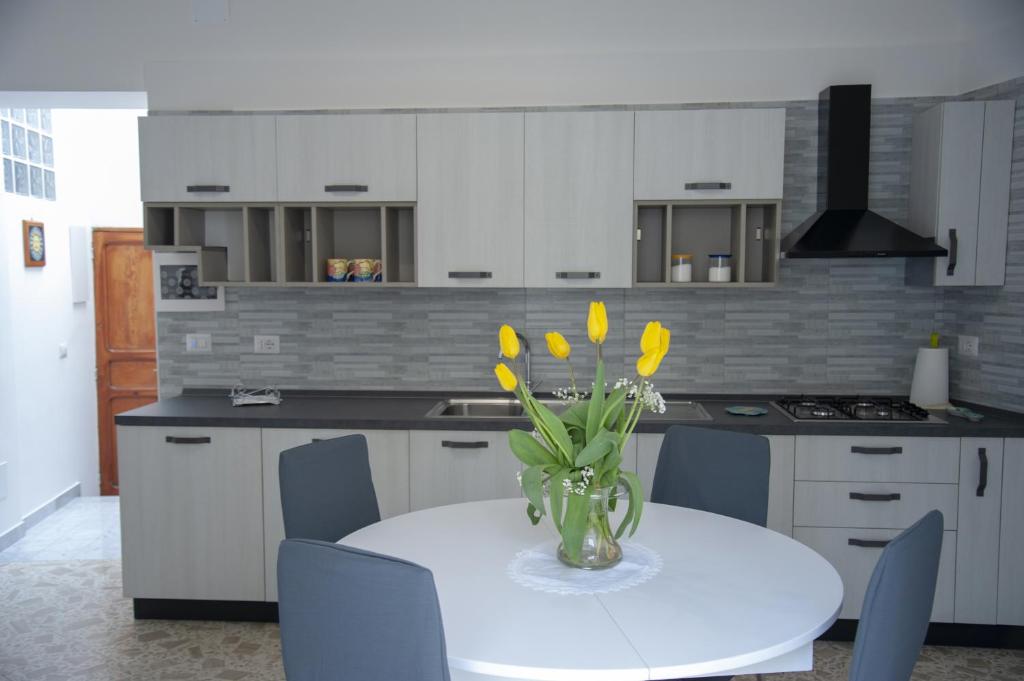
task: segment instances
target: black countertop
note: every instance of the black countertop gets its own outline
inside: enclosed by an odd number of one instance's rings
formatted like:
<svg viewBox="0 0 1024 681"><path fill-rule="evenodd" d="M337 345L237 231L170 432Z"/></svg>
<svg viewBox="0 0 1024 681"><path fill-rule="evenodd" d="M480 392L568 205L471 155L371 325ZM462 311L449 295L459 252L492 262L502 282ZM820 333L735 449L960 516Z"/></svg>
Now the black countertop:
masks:
<svg viewBox="0 0 1024 681"><path fill-rule="evenodd" d="M232 407L226 390L204 390L186 390L185 394L116 415L116 424L126 426L189 426L275 428L397 430L504 430L529 426L527 419L495 418L428 417L427 413L438 401L455 395L451 393L409 392L285 392L281 405ZM975 423L938 413L946 423L795 422L768 403L774 395L666 395L666 397L699 401L712 417L712 421L685 421L684 424L773 435L861 435L961 437L1024 437L1024 414L966 403L958 403L985 415L983 422ZM647 415L640 420L637 432L663 432L674 422ZM768 413L757 417L733 416L724 411L730 405L762 406ZM507 397L507 394L460 391L458 397Z"/></svg>

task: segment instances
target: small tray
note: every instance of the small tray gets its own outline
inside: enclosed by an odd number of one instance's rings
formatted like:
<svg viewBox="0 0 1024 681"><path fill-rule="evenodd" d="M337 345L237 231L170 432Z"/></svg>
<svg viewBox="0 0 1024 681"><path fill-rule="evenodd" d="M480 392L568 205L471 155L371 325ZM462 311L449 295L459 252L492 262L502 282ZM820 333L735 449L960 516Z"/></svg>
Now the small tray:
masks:
<svg viewBox="0 0 1024 681"><path fill-rule="evenodd" d="M726 412L732 415L741 416L762 416L768 413L766 408L754 406L730 406L725 408Z"/></svg>

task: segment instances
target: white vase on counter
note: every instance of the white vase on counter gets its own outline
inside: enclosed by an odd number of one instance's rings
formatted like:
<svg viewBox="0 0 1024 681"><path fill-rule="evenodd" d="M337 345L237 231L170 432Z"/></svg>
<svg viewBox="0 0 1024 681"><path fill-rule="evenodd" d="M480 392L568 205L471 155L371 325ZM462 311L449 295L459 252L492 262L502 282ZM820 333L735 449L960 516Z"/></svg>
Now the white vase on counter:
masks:
<svg viewBox="0 0 1024 681"><path fill-rule="evenodd" d="M948 348L939 348L925 347L918 349L910 394L910 401L919 406L926 409L944 409L949 406L948 389L949 374Z"/></svg>

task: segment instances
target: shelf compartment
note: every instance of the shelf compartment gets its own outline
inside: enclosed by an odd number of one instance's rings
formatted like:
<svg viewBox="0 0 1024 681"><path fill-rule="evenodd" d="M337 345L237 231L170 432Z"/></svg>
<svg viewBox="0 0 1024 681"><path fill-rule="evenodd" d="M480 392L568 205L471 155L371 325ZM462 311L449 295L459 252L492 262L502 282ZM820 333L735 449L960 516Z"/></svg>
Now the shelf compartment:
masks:
<svg viewBox="0 0 1024 681"><path fill-rule="evenodd" d="M317 207L316 212L316 281L326 282L326 260L334 258L343 258L348 260L365 259L381 261L384 250L382 224L383 209L379 207Z"/></svg>
<svg viewBox="0 0 1024 681"><path fill-rule="evenodd" d="M751 283L772 282L776 280L777 259L775 255L778 251L777 236L779 232L780 209L776 203L767 204L747 204L746 209L746 216L744 228L744 281Z"/></svg>
<svg viewBox="0 0 1024 681"><path fill-rule="evenodd" d="M174 235L174 206L146 206L144 214L144 244L146 248L158 250L162 247L171 247L175 246Z"/></svg>
<svg viewBox="0 0 1024 681"><path fill-rule="evenodd" d="M669 253L688 253L693 255L693 282L708 283L709 254L732 253L732 282L740 281L740 250L742 238L743 206L738 204L727 205L672 205L670 215L671 232L669 242Z"/></svg>
<svg viewBox="0 0 1024 681"><path fill-rule="evenodd" d="M245 212L245 224L247 264L246 281L252 283L270 283L277 281L277 259L278 245L276 223L276 210L272 207L246 207Z"/></svg>
<svg viewBox="0 0 1024 681"><path fill-rule="evenodd" d="M313 223L313 208L307 207L285 206L282 211L283 215L283 266L285 283L311 283L315 282L313 263L312 245Z"/></svg>
<svg viewBox="0 0 1024 681"><path fill-rule="evenodd" d="M214 248L223 249L224 268L214 267L206 271L208 276L218 272L217 278L206 276L200 278L202 283L244 282L245 276L243 222L243 208L231 208L219 206L214 208L200 207L179 207L175 241L177 248L196 247L197 251Z"/></svg>
<svg viewBox="0 0 1024 681"><path fill-rule="evenodd" d="M637 205L636 210L635 279L636 283L648 283L667 282L669 253L667 249L667 229L669 207L665 205Z"/></svg>
<svg viewBox="0 0 1024 681"><path fill-rule="evenodd" d="M411 284L416 282L415 255L416 247L415 218L413 206L390 206L385 208L384 279L386 283Z"/></svg>

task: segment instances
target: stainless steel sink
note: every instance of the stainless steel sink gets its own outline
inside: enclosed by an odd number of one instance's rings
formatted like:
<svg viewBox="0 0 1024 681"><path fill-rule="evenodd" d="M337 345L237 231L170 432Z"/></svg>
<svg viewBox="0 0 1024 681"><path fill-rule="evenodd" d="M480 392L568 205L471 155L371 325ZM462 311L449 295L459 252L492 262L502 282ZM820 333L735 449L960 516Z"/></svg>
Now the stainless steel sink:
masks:
<svg viewBox="0 0 1024 681"><path fill-rule="evenodd" d="M427 418L439 417L479 419L508 418L525 418L524 410L517 400L504 398L453 398L439 402L426 413ZM666 401L666 410L664 414L644 413L643 419L665 421L707 421L713 419L700 403L691 401ZM556 400L540 400L540 402L557 413L563 409L563 404Z"/></svg>

